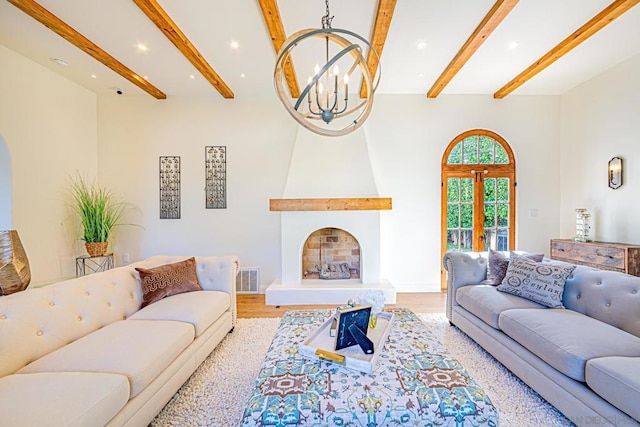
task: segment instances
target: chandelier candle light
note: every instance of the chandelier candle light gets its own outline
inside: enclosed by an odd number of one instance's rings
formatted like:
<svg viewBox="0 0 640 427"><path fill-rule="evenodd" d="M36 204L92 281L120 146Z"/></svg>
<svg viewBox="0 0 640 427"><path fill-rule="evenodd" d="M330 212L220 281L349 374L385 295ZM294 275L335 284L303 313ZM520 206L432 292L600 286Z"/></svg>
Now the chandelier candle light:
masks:
<svg viewBox="0 0 640 427"><path fill-rule="evenodd" d="M373 96L378 84L380 76L379 68L373 79L367 66L362 47L356 43L361 42L367 46L370 53L379 57L372 45L364 38L350 31L331 27L332 16L330 16L328 0L325 0L326 14L322 18L322 29L307 29L296 32L284 42L278 56L274 73L274 82L277 95L291 116L305 128L315 133L326 136L341 136L352 132L361 126L368 116L373 105ZM286 77L284 71L285 64L291 60L293 50L302 43L314 38L324 39L324 65L316 64L314 68L314 74L307 79L307 83L297 99L291 101L286 90ZM349 105L349 83L355 73L360 73L366 88L366 96L361 100ZM335 44L341 49L332 56L331 49ZM347 70L341 79L339 63ZM315 124L319 119L325 123L320 125Z"/></svg>

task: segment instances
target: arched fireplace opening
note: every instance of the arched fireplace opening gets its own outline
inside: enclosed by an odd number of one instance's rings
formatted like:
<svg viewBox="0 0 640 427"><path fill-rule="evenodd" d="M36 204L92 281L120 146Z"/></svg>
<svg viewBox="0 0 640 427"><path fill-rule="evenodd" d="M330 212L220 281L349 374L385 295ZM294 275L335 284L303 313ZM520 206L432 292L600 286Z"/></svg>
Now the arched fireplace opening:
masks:
<svg viewBox="0 0 640 427"><path fill-rule="evenodd" d="M334 228L322 228L310 234L304 244L302 254L302 280L336 280L361 279L360 246L356 238L345 230Z"/></svg>

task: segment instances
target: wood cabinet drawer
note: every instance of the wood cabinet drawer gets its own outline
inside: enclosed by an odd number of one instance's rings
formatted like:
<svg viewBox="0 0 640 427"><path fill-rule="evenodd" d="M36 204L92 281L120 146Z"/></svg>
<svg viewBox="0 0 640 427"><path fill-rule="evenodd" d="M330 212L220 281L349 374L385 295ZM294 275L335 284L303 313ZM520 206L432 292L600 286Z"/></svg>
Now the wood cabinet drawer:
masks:
<svg viewBox="0 0 640 427"><path fill-rule="evenodd" d="M626 262L625 257L625 250L624 248L586 243L566 241L551 241L551 259L562 259L570 262L574 261L578 264L585 264L604 269L625 271Z"/></svg>

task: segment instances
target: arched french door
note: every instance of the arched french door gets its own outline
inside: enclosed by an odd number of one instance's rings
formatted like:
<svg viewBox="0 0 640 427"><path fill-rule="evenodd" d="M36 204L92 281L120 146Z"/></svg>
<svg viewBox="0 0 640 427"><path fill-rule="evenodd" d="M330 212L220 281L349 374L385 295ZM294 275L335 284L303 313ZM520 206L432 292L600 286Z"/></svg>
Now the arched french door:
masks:
<svg viewBox="0 0 640 427"><path fill-rule="evenodd" d="M441 248L442 255L449 251L484 251L490 248L497 250L512 250L515 246L515 183L516 169L514 155L508 143L500 136L492 131L481 129L473 129L458 135L448 146L442 158ZM446 277L443 269L442 274L442 288L446 288Z"/></svg>

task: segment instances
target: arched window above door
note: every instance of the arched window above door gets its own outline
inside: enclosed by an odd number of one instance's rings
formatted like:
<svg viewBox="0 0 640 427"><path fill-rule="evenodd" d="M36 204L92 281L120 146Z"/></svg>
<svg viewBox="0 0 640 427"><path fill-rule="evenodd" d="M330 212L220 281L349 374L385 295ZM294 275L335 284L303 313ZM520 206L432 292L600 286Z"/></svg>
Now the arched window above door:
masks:
<svg viewBox="0 0 640 427"><path fill-rule="evenodd" d="M443 157L443 166L462 165L506 165L511 164L515 169L513 154L509 146L503 138L496 134L488 130L476 129L464 133L455 138L449 145Z"/></svg>

